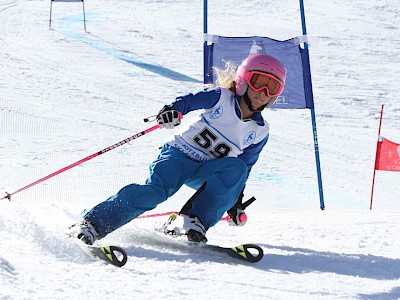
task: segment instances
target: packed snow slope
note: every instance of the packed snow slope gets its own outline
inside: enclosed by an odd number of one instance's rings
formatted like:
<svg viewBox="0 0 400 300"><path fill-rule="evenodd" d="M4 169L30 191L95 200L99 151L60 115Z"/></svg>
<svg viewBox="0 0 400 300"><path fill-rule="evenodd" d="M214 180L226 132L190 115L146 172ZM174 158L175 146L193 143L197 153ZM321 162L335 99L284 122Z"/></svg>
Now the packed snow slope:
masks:
<svg viewBox="0 0 400 300"><path fill-rule="evenodd" d="M0 299L165 299L169 298L202 299L394 299L400 298L400 243L398 238L400 205L400 173L377 171L373 208L369 210L370 197L381 104L385 104L381 135L400 144L399 100L400 64L400 7L397 0L311 1L305 1L311 65L326 211L320 211L311 123L309 110L268 110L263 113L271 127L270 139L247 183L246 197L255 196L258 200L247 209L248 222L244 227L234 228L222 221L206 233L210 243L231 246L241 243L258 243L267 255L257 264L241 263L219 254L181 246L155 235L152 229L161 225L166 217L137 219L106 237L102 243L111 243L125 247L130 259L122 269L90 259L64 235L65 228L77 221L80 213L112 195L125 184L144 181L148 174L148 164L157 156L160 146L171 131L157 130L13 196L12 201L0 200ZM143 122L143 118L156 114L162 106L182 94L202 89L203 2L199 0L115 1L105 0L85 1L87 31L83 30L82 3L53 3L52 23L49 29L49 1L0 0L0 190L11 192L153 125ZM230 1L216 0L209 3L209 33L227 36L266 36L282 40L302 35L298 1ZM178 210L194 191L184 187L179 193L149 213L159 213Z"/></svg>

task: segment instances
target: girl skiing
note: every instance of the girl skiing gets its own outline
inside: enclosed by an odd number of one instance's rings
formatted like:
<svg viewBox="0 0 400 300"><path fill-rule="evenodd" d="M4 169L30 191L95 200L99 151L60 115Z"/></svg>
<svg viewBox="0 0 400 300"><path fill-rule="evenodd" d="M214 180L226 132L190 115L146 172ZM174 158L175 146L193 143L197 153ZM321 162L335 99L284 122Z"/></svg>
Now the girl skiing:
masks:
<svg viewBox="0 0 400 300"><path fill-rule="evenodd" d="M124 187L117 193L86 212L81 221L68 229L70 234L90 244L126 224L143 213L152 209L173 195L185 184L197 191L178 216L169 219L164 225L164 231L171 234L186 235L189 241L206 242L206 231L218 222L227 211L234 225L244 225L246 218L243 209L251 203L242 203L244 187L252 167L256 162L269 137L269 124L262 118L261 111L267 107L271 107L284 88L286 73L283 64L273 57L265 54L255 54L250 56L241 63L236 72L230 63L225 70L217 69L217 86L194 94L189 94L176 98L174 102L163 107L156 118L161 128L171 129L181 124L180 117L192 111L198 111L198 115L191 123L167 140L156 160L150 164L150 176L143 185L134 183Z"/></svg>

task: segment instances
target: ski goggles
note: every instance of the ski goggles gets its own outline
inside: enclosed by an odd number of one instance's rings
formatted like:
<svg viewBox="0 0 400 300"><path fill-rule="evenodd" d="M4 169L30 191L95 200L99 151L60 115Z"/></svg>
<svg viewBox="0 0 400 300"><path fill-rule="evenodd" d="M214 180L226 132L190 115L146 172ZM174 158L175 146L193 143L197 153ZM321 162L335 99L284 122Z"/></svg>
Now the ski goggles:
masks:
<svg viewBox="0 0 400 300"><path fill-rule="evenodd" d="M248 72L246 77L246 81L253 90L257 92L264 90L265 94L269 97L276 97L280 95L284 87L284 83L274 75L257 71Z"/></svg>

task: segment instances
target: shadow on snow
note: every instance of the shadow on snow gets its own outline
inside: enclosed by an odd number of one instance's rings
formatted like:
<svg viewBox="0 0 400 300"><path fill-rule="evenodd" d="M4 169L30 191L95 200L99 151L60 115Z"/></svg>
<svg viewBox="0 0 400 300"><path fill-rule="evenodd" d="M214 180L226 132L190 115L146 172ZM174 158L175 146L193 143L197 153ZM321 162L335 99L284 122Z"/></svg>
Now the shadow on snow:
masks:
<svg viewBox="0 0 400 300"><path fill-rule="evenodd" d="M400 278L400 259L394 259L381 256L358 254L351 254L328 252L324 252L301 248L295 248L284 246L262 245L266 254L262 262L263 268L267 270L276 270L284 272L302 273L313 272L335 273L341 275L353 276L381 280L394 280ZM268 249L277 249L287 251L287 254L268 254Z"/></svg>

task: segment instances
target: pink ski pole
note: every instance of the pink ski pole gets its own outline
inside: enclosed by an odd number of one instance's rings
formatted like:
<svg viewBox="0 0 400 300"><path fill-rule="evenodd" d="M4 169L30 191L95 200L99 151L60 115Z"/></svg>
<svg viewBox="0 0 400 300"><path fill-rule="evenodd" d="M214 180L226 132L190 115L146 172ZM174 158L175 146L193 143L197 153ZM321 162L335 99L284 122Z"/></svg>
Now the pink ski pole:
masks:
<svg viewBox="0 0 400 300"><path fill-rule="evenodd" d="M155 213L156 214L142 215L135 218L136 219L141 219L157 217L165 216L173 214L179 214L179 212L177 211L169 211L171 212ZM228 221L232 219L228 216L227 216L220 218L220 221Z"/></svg>
<svg viewBox="0 0 400 300"><path fill-rule="evenodd" d="M11 196L12 196L31 187L51 178L68 170L74 167L92 159L98 156L114 149L144 135L161 127L158 123L157 125L135 134L132 136L121 141L106 148L84 158L63 168L48 175L25 186L11 193L7 193L0 200L6 199L11 200Z"/></svg>

